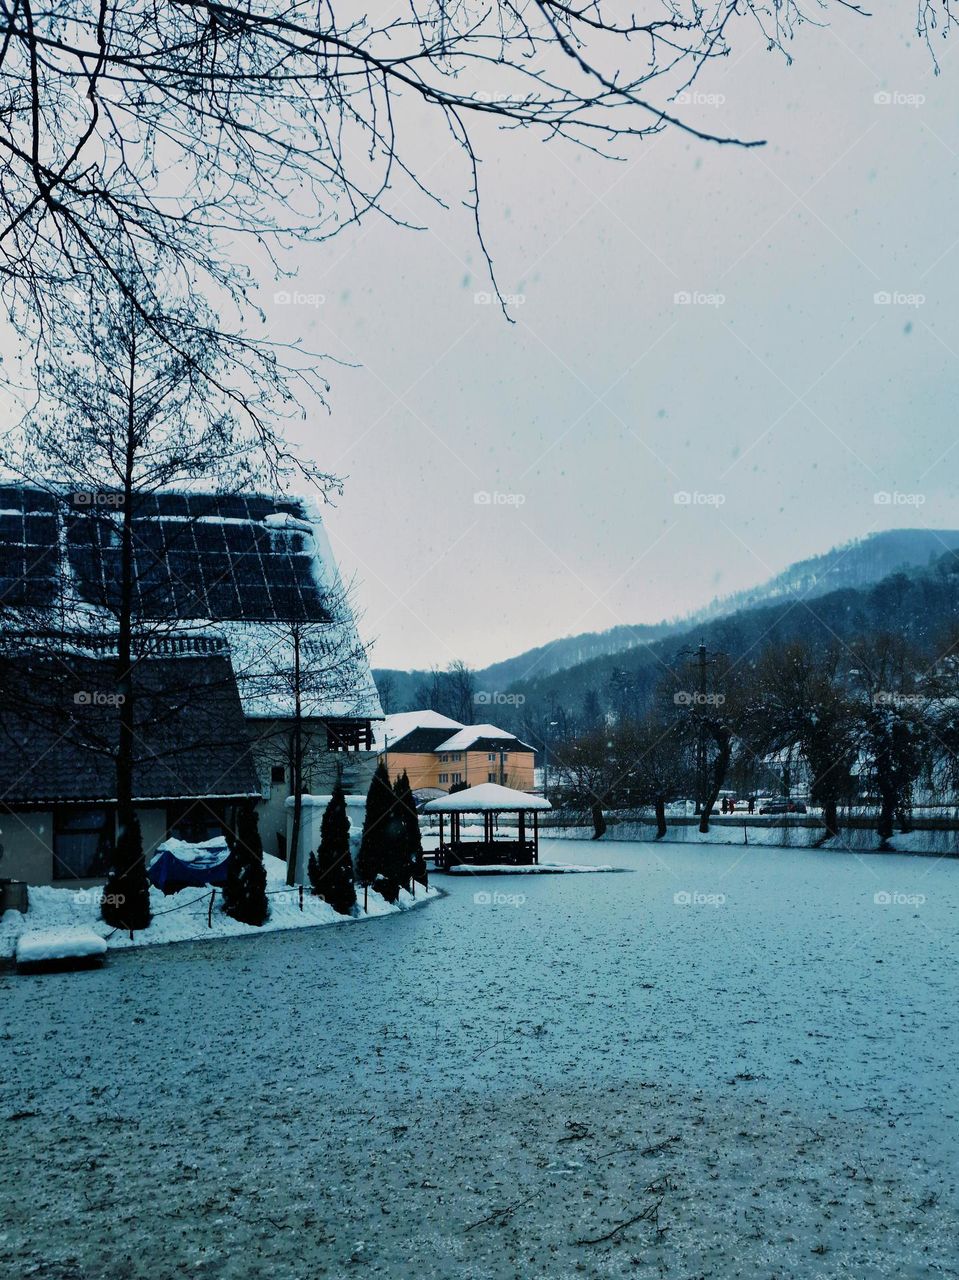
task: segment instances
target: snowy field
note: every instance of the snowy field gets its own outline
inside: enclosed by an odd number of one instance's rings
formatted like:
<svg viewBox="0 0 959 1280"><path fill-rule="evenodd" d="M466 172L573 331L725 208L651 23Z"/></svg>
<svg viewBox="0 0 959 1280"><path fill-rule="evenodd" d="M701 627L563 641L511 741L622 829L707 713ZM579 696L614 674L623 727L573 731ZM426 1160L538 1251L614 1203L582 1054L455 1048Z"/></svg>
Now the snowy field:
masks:
<svg viewBox="0 0 959 1280"><path fill-rule="evenodd" d="M305 929L250 940L111 952L102 971L32 977L1 973L5 1070L0 1077L0 1254L11 1276L64 1280L165 1280L179 1276L297 1280L368 1275L463 1280L629 1276L855 1279L959 1276L959 1129L956 935L959 924L959 863L826 852L545 841L543 859L631 868L631 875L436 877L448 894L425 911L400 912L366 929Z"/></svg>
<svg viewBox="0 0 959 1280"><path fill-rule="evenodd" d="M168 896L151 887L151 906L154 918L149 929L130 934L110 929L101 918L98 889L70 890L62 887L42 886L29 888L29 910L25 915L11 909L0 918L0 960L14 956L19 937L35 931L60 931L68 938L72 930L91 930L106 939L109 951L176 942L248 937L264 932L351 923L355 918L342 915L305 889L302 900L298 890L286 885L286 863L266 854L270 916L263 926L248 926L223 913L221 891L217 889L211 913L211 888L187 888ZM402 889L396 905L386 902L379 894L369 891L366 910L358 919L397 913L439 895L432 887L426 895L419 887L416 898ZM363 892L359 889L359 903L362 908Z"/></svg>

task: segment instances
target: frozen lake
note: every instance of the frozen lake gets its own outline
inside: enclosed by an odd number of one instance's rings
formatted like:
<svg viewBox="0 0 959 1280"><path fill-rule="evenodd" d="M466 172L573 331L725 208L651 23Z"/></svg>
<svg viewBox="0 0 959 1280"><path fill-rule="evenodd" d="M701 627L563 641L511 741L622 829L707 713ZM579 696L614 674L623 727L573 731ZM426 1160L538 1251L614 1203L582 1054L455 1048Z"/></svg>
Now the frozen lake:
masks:
<svg viewBox="0 0 959 1280"><path fill-rule="evenodd" d="M544 840L541 860L614 864L633 874L436 879L449 895L424 910L349 927L112 954L103 972L0 979L5 1019L0 1130L0 1245L15 1274L74 1279L199 1275L306 1280L310 1275L509 1276L957 1276L959 1132L956 932L959 927L959 862L893 856Z"/></svg>

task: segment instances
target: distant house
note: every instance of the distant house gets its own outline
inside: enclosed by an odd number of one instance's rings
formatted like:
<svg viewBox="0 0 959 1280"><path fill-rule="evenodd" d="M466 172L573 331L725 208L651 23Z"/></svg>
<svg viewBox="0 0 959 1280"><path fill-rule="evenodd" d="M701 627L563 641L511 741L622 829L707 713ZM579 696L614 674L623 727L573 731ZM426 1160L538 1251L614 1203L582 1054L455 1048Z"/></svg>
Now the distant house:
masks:
<svg viewBox="0 0 959 1280"><path fill-rule="evenodd" d="M252 762L252 776L244 773L242 794L254 790L260 802L261 830L267 852L285 854L285 801L291 790L295 708L300 707L303 789L328 791L339 772L348 788L364 789L376 763L372 732L382 712L353 615L316 506L300 498L276 499L260 494L170 492L139 496L133 518L137 616L140 635L138 668L154 670L154 660L206 650L217 658L218 684L233 688L230 714L223 699L215 703L223 723L210 736L214 763L220 745ZM12 658L23 650L25 638L49 632L49 649L88 648L96 635L105 655L111 650L119 580L119 514L108 494L82 495L29 485L0 484L0 649ZM24 712L0 689L0 820L47 795L31 796L29 779L13 788ZM205 795L212 823L226 798L214 775L189 774L164 797L164 818L152 814L150 832L187 831L177 807ZM105 783L97 796L74 796L67 777L50 791L66 803L110 799ZM190 707L168 729L189 750ZM168 670L173 706L187 677L186 666ZM57 766L69 772L76 760L76 752L55 755ZM137 791L145 785L146 760L138 761ZM16 823L3 822L8 847ZM243 741L237 742L236 707L242 723ZM196 820L189 829L201 833L205 824ZM0 859L0 876L13 874Z"/></svg>
<svg viewBox="0 0 959 1280"><path fill-rule="evenodd" d="M533 787L535 750L514 735L491 724L465 725L432 711L425 710L386 717L376 742L393 780L406 771L414 791L449 791L453 786L492 783L527 791Z"/></svg>

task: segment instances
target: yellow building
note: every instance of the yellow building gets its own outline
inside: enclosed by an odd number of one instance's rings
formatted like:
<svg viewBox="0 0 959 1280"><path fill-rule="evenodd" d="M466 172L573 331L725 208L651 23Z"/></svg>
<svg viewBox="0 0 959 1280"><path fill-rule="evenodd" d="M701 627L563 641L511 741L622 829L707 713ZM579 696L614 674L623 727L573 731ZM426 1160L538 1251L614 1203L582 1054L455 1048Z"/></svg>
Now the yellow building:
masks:
<svg viewBox="0 0 959 1280"><path fill-rule="evenodd" d="M465 726L431 711L387 718L381 758L386 761L391 780L395 781L405 770L414 791L426 789L448 791L455 785L471 786L490 782L526 791L532 788L534 781L534 749L513 735L490 724Z"/></svg>

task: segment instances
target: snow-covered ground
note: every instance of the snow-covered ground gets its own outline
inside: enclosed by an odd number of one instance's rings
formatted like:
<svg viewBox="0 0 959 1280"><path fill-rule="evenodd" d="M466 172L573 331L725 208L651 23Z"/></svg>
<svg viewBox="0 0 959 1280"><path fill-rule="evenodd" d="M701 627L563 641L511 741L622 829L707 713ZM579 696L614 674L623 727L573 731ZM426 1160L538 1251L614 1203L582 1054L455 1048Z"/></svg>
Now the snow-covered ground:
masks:
<svg viewBox="0 0 959 1280"><path fill-rule="evenodd" d="M392 905L370 890L365 914L361 911L357 917L344 916L305 889L301 900L299 890L286 886L286 863L266 854L270 916L263 926L253 927L232 919L222 911L222 892L216 891L210 916L211 888L189 888L168 896L151 887L152 924L149 929L131 935L110 929L101 919L98 889L72 890L58 887L32 886L29 890L29 910L25 915L11 909L0 918L0 958L13 957L20 935L39 930L91 930L106 939L109 950L224 937L244 937L266 932L348 923L355 919L391 914L407 909L440 892L432 886L426 895L419 887L415 898L401 889L398 902ZM359 903L362 908L363 891L358 889Z"/></svg>
<svg viewBox="0 0 959 1280"><path fill-rule="evenodd" d="M541 862L533 865L513 865L500 863L492 864L474 864L454 865L439 874L456 876L485 875L491 874L500 875L589 874L613 872L618 869L607 864L599 865L588 865L556 862L548 863Z"/></svg>
<svg viewBox="0 0 959 1280"><path fill-rule="evenodd" d="M819 851L542 841L543 859L628 867L634 874L502 877L481 896L471 879L443 878L447 896L427 910L399 913L370 929L320 929L260 936L247 944L139 949L109 956L104 970L39 977L0 973L5 1069L0 1076L0 1253L10 1275L75 1280L163 1280L182 1275L238 1280L372 1275L430 1280L599 1276L850 1279L957 1276L959 1152L957 957L959 863Z"/></svg>

